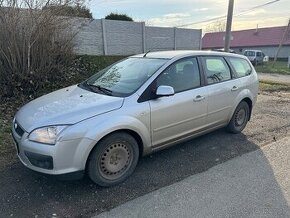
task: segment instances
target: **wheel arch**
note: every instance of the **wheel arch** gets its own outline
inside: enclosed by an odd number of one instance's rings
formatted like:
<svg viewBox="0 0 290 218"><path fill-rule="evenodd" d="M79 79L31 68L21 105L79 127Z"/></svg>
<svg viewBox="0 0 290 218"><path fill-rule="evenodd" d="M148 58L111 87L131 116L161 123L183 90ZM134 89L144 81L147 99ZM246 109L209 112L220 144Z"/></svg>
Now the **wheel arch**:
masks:
<svg viewBox="0 0 290 218"><path fill-rule="evenodd" d="M105 135L97 141L90 151L88 156L86 160L85 168L87 169L87 166L92 153L93 153L93 151L96 147L100 141L109 136L116 133L126 133L132 136L136 141L138 145L139 151L139 157L143 156L144 152L144 143L141 136L135 131L134 130L123 128L125 129L121 129L115 130Z"/></svg>

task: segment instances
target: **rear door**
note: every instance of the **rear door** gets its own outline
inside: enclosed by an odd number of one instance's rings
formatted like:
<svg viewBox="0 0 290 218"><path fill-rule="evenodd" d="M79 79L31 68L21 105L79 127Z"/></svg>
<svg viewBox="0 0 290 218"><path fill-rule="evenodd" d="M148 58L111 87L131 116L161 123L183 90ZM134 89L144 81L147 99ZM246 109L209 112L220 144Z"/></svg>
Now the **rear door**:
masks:
<svg viewBox="0 0 290 218"><path fill-rule="evenodd" d="M232 57L227 57L226 59L227 61L230 65L234 72L235 76L239 81L240 85L240 92L246 89L246 90L250 90L254 97L255 96L256 96L258 92L258 83L256 74L254 71L254 70L248 61L248 60L242 58Z"/></svg>
<svg viewBox="0 0 290 218"><path fill-rule="evenodd" d="M207 85L208 91L208 106L207 110L208 114L207 117L207 123L209 127L220 126L225 125L229 120L230 114L232 110L235 100L239 92L240 87L240 83L238 79L233 79L233 75L229 66L224 58L220 56L204 56L202 59L203 67L205 75L205 81Z"/></svg>
<svg viewBox="0 0 290 218"><path fill-rule="evenodd" d="M156 98L149 101L151 109L151 130L153 147L158 147L171 142L190 135L204 127L206 121L207 105L207 98L206 87L202 87L201 78L198 62L196 58L185 58L174 63L163 72L160 75L155 82L157 87L163 85L165 85L173 87L175 91L175 95L167 97Z"/></svg>

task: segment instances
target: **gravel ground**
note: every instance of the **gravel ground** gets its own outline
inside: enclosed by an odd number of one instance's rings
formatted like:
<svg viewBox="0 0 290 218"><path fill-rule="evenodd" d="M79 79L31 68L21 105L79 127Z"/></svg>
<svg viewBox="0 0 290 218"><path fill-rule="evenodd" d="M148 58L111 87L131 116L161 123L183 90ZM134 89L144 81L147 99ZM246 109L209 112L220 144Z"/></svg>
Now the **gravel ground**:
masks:
<svg viewBox="0 0 290 218"><path fill-rule="evenodd" d="M0 171L1 176L0 183L0 217L89 217L110 209L128 201L152 191L179 181L191 175L205 171L218 164L251 151L255 150L268 143L284 137L289 134L290 126L290 94L281 92L277 93L270 93L264 92L258 96L258 101L254 109L252 119L242 134L234 135L226 133L224 130L219 130L193 140L178 145L154 154L141 159L134 174L128 180L122 184L111 188L102 188L95 185L87 178L76 181L60 181L53 177L46 176L35 173L27 169L17 160L12 157L10 162L5 158L1 157L4 161L1 162ZM8 154L0 153L1 156L8 156Z"/></svg>

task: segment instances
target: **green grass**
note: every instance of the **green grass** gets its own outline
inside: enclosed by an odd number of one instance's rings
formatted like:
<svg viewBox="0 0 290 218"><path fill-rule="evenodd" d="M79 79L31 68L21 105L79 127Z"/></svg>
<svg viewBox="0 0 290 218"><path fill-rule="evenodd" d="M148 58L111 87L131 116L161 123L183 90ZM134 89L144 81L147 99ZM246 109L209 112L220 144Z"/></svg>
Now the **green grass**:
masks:
<svg viewBox="0 0 290 218"><path fill-rule="evenodd" d="M274 92L283 91L290 92L290 85L288 84L280 83L269 81L262 80L264 81L260 81L259 85L259 89L262 91Z"/></svg>
<svg viewBox="0 0 290 218"><path fill-rule="evenodd" d="M277 61L273 67L273 61L270 61L270 62L263 65L259 65L255 67L257 72L264 73L275 73L279 74L290 75L290 70L287 66L287 61Z"/></svg>

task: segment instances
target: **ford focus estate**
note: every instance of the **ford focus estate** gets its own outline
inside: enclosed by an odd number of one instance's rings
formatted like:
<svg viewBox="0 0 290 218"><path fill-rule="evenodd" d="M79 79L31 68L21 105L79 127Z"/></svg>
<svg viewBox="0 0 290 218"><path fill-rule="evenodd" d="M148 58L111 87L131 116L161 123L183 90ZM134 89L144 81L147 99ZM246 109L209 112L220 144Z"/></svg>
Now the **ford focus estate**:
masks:
<svg viewBox="0 0 290 218"><path fill-rule="evenodd" d="M134 170L140 157L180 142L223 127L233 133L240 133L245 127L251 116L252 108L256 101L258 89L258 79L254 68L246 57L229 53L194 51L166 51L162 52L153 52L129 57L102 70L83 82L51 93L32 101L24 106L17 112L13 121L12 134L16 145L18 158L26 167L42 173L56 175L76 174L80 172L87 173L94 182L102 186L109 186L117 184L125 180Z"/></svg>

